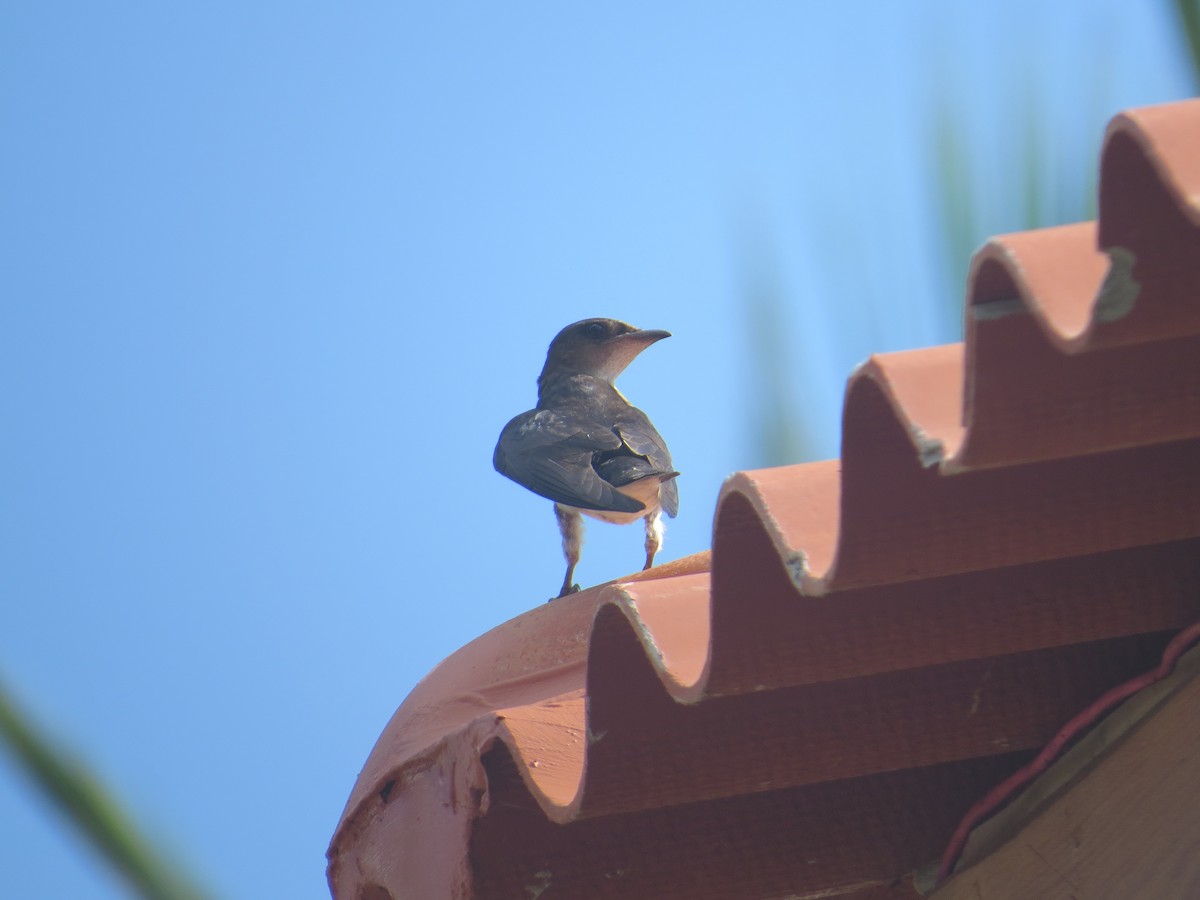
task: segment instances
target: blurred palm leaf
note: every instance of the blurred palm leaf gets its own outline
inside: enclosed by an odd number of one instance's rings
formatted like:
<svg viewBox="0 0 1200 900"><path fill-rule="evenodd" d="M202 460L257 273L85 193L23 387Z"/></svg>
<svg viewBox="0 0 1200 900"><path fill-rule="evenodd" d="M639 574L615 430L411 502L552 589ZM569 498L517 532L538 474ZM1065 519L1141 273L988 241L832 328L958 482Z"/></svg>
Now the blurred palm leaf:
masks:
<svg viewBox="0 0 1200 900"><path fill-rule="evenodd" d="M59 808L100 854L125 880L138 895L149 900L198 900L206 896L159 856L112 797L83 766L73 760L36 729L0 686L0 742L7 746L32 783L50 801Z"/></svg>
<svg viewBox="0 0 1200 900"><path fill-rule="evenodd" d="M1196 90L1200 92L1200 0L1175 0L1174 4L1181 26L1181 30L1186 41L1193 78L1193 83Z"/></svg>
<svg viewBox="0 0 1200 900"><path fill-rule="evenodd" d="M795 414L793 380L789 367L790 352L786 314L787 295L778 267L765 239L746 240L742 284L747 343L753 358L746 408L752 418L750 433L755 436L756 466L778 465L803 459L808 445L800 418Z"/></svg>

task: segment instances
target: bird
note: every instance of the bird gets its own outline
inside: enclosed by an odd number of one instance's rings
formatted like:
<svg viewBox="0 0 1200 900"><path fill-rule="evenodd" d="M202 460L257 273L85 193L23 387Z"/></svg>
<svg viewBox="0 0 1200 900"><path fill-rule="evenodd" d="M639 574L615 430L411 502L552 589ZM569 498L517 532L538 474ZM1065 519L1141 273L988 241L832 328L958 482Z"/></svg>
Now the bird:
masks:
<svg viewBox="0 0 1200 900"><path fill-rule="evenodd" d="M550 343L545 363L537 381L538 399L536 407L512 418L502 430L492 458L496 471L553 503L567 567L559 598L580 590L572 581L583 543L583 515L617 525L645 521L645 569L650 569L663 540L662 512L675 518L680 498L669 448L645 413L630 404L613 384L618 375L648 346L672 335L664 330L644 330L611 318L589 318L564 327Z"/></svg>

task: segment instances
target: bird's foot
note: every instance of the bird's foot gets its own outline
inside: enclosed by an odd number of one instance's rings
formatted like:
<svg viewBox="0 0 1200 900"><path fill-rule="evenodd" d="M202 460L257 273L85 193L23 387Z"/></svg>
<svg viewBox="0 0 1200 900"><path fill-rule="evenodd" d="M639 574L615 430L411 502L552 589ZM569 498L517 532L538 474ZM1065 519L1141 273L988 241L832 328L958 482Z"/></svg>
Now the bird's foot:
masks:
<svg viewBox="0 0 1200 900"><path fill-rule="evenodd" d="M580 585L577 583L564 588L557 597L550 598L547 602L554 602L552 601L578 592L581 590Z"/></svg>

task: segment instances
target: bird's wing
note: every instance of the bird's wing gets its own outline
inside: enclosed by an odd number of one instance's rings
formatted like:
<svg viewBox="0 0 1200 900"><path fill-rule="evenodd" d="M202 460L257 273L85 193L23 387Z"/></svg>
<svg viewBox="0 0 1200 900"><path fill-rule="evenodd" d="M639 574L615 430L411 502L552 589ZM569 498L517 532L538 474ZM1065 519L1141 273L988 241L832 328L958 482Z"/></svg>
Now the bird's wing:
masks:
<svg viewBox="0 0 1200 900"><path fill-rule="evenodd" d="M594 467L602 479L618 488L626 486L647 477L657 476L660 480L666 476L660 469L643 457L634 455L623 447L624 452L619 451L615 454L593 461ZM669 473L672 478L676 473Z"/></svg>
<svg viewBox="0 0 1200 900"><path fill-rule="evenodd" d="M580 428L577 421L569 422L549 409L526 412L514 419L503 429L492 460L497 471L543 497L575 508L633 513L645 509L644 504L622 494L600 477L592 466L594 452L621 448L621 439L614 431L600 427L594 429Z"/></svg>
<svg viewBox="0 0 1200 900"><path fill-rule="evenodd" d="M678 487L674 477L665 482L661 485L660 496L660 503L663 509L669 517L673 518L677 515L679 506L679 500Z"/></svg>
<svg viewBox="0 0 1200 900"><path fill-rule="evenodd" d="M653 467L656 474L665 475L674 473L670 453L664 441L646 415L634 407L630 407L621 417L615 428L625 445L636 455L645 457ZM677 485L673 477L661 484L660 500L663 510L672 518L677 515L679 500Z"/></svg>

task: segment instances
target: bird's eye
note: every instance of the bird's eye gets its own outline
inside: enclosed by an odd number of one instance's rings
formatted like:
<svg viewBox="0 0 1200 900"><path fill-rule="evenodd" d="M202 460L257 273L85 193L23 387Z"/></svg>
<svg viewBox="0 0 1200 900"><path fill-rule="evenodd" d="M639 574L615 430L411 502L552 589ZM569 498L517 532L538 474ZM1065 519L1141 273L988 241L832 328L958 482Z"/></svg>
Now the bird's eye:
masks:
<svg viewBox="0 0 1200 900"><path fill-rule="evenodd" d="M598 339L606 336L607 330L603 323L599 322L592 322L585 326L585 333L589 338Z"/></svg>

